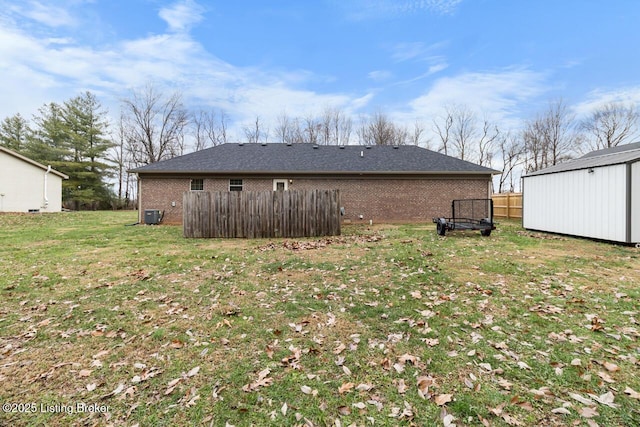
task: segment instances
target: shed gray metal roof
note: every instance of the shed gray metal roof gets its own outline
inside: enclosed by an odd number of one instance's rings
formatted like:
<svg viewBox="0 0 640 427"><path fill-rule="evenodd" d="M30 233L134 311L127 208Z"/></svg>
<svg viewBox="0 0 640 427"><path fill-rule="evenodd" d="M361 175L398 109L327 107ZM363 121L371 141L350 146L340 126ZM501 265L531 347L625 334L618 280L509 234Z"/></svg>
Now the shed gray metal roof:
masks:
<svg viewBox="0 0 640 427"><path fill-rule="evenodd" d="M640 160L640 143L632 143L605 149L593 151L579 158L530 173L524 176L524 178L541 175L557 173L599 167L610 166L620 164L634 163Z"/></svg>
<svg viewBox="0 0 640 427"><path fill-rule="evenodd" d="M482 174L486 175L500 173L495 170L416 146L411 145L401 146L321 146L303 143L299 144L270 143L266 144L254 143L228 143L134 169L130 172L141 174L255 174L295 173L308 174Z"/></svg>

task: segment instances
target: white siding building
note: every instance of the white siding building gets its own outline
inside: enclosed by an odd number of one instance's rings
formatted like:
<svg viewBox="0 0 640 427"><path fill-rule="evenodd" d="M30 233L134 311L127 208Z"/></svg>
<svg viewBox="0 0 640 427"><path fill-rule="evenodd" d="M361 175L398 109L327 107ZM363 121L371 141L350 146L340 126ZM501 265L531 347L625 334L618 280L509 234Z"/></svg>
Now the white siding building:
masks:
<svg viewBox="0 0 640 427"><path fill-rule="evenodd" d="M634 143L602 150L595 151L575 160L531 173L523 177L523 226L527 229L557 233L625 243L640 243L640 143Z"/></svg>
<svg viewBox="0 0 640 427"><path fill-rule="evenodd" d="M62 208L62 179L68 179L68 176L3 147L0 147L0 212L60 212Z"/></svg>

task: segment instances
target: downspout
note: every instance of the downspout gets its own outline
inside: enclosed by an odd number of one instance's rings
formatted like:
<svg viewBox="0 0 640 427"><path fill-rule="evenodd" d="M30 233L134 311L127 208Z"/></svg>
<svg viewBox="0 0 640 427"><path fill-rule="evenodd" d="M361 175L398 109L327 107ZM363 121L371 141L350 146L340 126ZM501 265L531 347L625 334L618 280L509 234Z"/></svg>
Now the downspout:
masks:
<svg viewBox="0 0 640 427"><path fill-rule="evenodd" d="M137 195L138 201L137 199L138 209L138 218L139 216L138 222L142 224L144 221L142 210L142 197L141 191L142 193L141 179L139 173L137 176Z"/></svg>
<svg viewBox="0 0 640 427"><path fill-rule="evenodd" d="M49 165L44 175L44 187L43 191L44 197L44 204L42 207L43 209L47 209L49 202L47 195L47 190L48 186L47 184L48 178L48 174L50 173L52 169L50 165Z"/></svg>

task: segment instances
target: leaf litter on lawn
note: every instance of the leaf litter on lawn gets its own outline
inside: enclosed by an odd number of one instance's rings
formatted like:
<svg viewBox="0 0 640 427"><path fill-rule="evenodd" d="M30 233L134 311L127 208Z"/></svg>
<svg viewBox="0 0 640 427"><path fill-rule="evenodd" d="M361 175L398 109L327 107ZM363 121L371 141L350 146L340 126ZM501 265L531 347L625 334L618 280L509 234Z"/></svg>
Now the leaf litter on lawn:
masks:
<svg viewBox="0 0 640 427"><path fill-rule="evenodd" d="M11 283L2 290L5 303L0 310L0 373L5 401L27 395L39 402L102 401L110 407L109 414L39 414L41 424L60 425L82 422L147 425L161 418L175 424L254 425L350 425L395 423L413 425L564 425L584 422L602 425L632 425L638 421L638 282L640 275L637 249L573 239L544 239L524 234L516 224L505 223L488 239L466 232L438 238L431 226L400 225L346 228L339 238L259 241L185 240L178 227L116 227L126 213L78 213L71 224L64 215L55 221L75 234L74 241L51 241L51 249L37 243L47 237L27 218L14 224L7 246L30 249L0 252L0 273ZM28 419L9 413L12 425L26 425ZM95 252L96 240L109 247ZM80 274L72 274L66 266L73 263Z"/></svg>

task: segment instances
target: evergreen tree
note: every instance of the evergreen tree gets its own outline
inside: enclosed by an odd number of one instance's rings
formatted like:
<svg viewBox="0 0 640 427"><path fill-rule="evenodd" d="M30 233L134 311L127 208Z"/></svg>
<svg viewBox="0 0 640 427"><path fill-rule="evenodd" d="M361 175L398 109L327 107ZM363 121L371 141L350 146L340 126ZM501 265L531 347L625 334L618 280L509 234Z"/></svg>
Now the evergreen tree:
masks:
<svg viewBox="0 0 640 427"><path fill-rule="evenodd" d="M87 92L67 101L62 105L51 103L43 106L33 120L34 125L24 146L23 154L45 165L50 165L55 169L68 175L69 179L63 181L63 202L68 206L72 206L76 209L108 207L113 196L107 181L112 168L106 161L108 149L113 145L106 137L107 124L106 113L93 93Z"/></svg>
<svg viewBox="0 0 640 427"><path fill-rule="evenodd" d="M22 151L26 142L27 137L30 131L27 121L26 121L19 113L11 117L6 117L0 124L0 145L5 147L13 151L18 152Z"/></svg>
<svg viewBox="0 0 640 427"><path fill-rule="evenodd" d="M63 113L68 135L71 156L68 160L65 168L70 176L69 185L72 189L72 199L78 209L83 205L87 207L104 207L109 204L112 194L106 181L112 173L113 167L106 162L107 152L114 144L106 136L108 124L106 114L97 98L90 91L64 102Z"/></svg>
<svg viewBox="0 0 640 427"><path fill-rule="evenodd" d="M69 153L68 137L66 125L63 118L62 109L59 104L53 103L46 104L38 110L40 114L34 115L32 132L28 135L23 152L26 156L45 165L50 165L57 170L68 159Z"/></svg>

